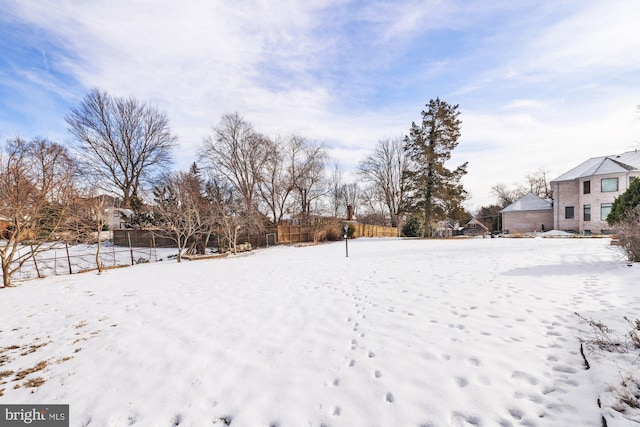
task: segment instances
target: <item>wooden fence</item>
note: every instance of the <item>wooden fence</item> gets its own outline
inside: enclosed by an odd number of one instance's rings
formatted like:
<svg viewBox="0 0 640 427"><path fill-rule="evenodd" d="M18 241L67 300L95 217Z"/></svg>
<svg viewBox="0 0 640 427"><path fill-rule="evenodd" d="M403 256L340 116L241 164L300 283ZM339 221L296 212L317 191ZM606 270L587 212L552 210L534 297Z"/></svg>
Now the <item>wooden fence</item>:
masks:
<svg viewBox="0 0 640 427"><path fill-rule="evenodd" d="M335 227L300 225L282 225L267 228L262 233L255 235L238 235L238 243L250 242L253 247L263 247L278 244L293 244L317 241L342 239L343 230L338 222ZM113 230L113 242L115 246L150 247L176 247L175 242L164 233L156 230L123 229L125 230ZM398 237L398 229L394 227L389 227L354 223L355 230L352 237ZM213 235L209 242L209 247L218 247L217 239Z"/></svg>
<svg viewBox="0 0 640 427"><path fill-rule="evenodd" d="M357 224L352 224L355 228L354 232L353 237L398 237L398 228L396 227L381 226L365 224Z"/></svg>

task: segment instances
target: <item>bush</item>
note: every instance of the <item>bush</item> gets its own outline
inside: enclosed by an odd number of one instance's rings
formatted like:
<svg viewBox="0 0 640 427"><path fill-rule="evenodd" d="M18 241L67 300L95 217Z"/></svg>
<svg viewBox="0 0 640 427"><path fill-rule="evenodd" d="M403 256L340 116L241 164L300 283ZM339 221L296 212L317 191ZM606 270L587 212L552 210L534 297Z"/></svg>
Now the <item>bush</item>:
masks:
<svg viewBox="0 0 640 427"><path fill-rule="evenodd" d="M424 226L423 222L419 218L415 216L410 216L404 224L402 228L402 235L406 237L423 237Z"/></svg>
<svg viewBox="0 0 640 427"><path fill-rule="evenodd" d="M606 220L609 225L616 225L621 222L626 222L635 210L635 219L638 220L638 206L640 206L640 179L634 179L630 184L627 190L615 199L612 205L611 210Z"/></svg>
<svg viewBox="0 0 640 427"><path fill-rule="evenodd" d="M615 224L614 229L618 242L618 246L622 251L630 262L640 262L640 223L638 219L640 216L640 206L636 206L627 213L624 219Z"/></svg>
<svg viewBox="0 0 640 427"><path fill-rule="evenodd" d="M330 220L322 223L318 223L314 225L314 242L335 241L339 241L342 237L342 227L341 223L337 220Z"/></svg>
<svg viewBox="0 0 640 427"><path fill-rule="evenodd" d="M327 241L337 241L341 239L342 237L342 233L338 229L334 227L327 230L325 236Z"/></svg>
<svg viewBox="0 0 640 427"><path fill-rule="evenodd" d="M352 239L355 233L356 228L355 227L353 224L348 224L347 231L347 238Z"/></svg>
<svg viewBox="0 0 640 427"><path fill-rule="evenodd" d="M635 226L628 224L619 224L615 230L618 241L618 246L622 251L630 262L640 262L640 226L636 225Z"/></svg>

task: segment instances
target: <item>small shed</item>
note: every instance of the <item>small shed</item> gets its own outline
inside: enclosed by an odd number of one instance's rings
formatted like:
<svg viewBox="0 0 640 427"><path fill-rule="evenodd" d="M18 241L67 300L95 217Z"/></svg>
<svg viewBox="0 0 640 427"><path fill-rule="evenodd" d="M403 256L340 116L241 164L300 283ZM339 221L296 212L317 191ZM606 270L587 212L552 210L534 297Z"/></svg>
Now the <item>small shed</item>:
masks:
<svg viewBox="0 0 640 427"><path fill-rule="evenodd" d="M532 193L528 193L500 211L502 219L502 231L506 233L530 233L538 231L547 231L553 229L553 202L548 199L544 199Z"/></svg>
<svg viewBox="0 0 640 427"><path fill-rule="evenodd" d="M478 235L486 236L489 231L487 227L474 217L464 226L463 231L463 235L468 236L480 236Z"/></svg>

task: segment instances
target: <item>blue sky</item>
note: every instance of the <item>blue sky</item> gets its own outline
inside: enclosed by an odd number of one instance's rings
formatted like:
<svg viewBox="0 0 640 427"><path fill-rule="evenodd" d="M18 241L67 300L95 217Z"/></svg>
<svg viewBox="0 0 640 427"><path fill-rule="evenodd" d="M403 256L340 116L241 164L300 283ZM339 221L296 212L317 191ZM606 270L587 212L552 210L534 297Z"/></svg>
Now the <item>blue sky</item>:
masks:
<svg viewBox="0 0 640 427"><path fill-rule="evenodd" d="M118 96L133 96L165 110L181 143L175 155L175 168L189 167L202 140L225 113L240 112L257 130L271 137L295 133L323 142L346 171L353 170L380 138L404 136L429 100L438 97L459 107L464 128L451 165L469 161L469 172L463 182L471 194L469 209L492 203L491 187L498 183L523 183L526 174L545 168L555 178L589 157L619 153L640 147L640 122L637 107L640 103L640 2L636 0L588 1L459 1L401 0L395 1L197 0L177 2L170 0L0 0L0 139L41 136L63 143L71 143L63 117L90 89L96 87Z"/></svg>

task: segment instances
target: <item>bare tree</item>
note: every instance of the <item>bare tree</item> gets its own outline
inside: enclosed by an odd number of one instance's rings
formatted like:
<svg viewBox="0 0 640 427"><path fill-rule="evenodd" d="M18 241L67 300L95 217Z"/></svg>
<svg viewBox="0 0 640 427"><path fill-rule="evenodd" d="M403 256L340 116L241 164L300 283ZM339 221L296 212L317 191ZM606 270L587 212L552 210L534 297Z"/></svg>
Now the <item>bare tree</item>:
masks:
<svg viewBox="0 0 640 427"><path fill-rule="evenodd" d="M239 113L224 115L217 126L213 130L213 135L206 137L199 156L206 164L218 181L223 178L232 187L234 195L239 195L242 201L244 214L251 222L254 228L261 226L259 213L257 207L259 200L259 187L266 166L272 153L270 141L255 131L250 123L246 122Z"/></svg>
<svg viewBox="0 0 640 427"><path fill-rule="evenodd" d="M379 192L389 214L392 226L398 226L406 196L406 188L403 179L407 171L408 157L403 148L403 143L401 139L391 139L387 138L379 141L375 148L373 153L360 163L359 168L360 175L368 182L372 184L373 190Z"/></svg>
<svg viewBox="0 0 640 427"><path fill-rule="evenodd" d="M521 185L515 185L513 188L509 188L506 184L502 183L498 183L491 188L491 192L494 197L496 197L499 206L503 208L509 205L527 193L527 189Z"/></svg>
<svg viewBox="0 0 640 427"><path fill-rule="evenodd" d="M360 198L362 206L362 210L358 216L362 220L366 221L368 223L378 225L387 225L387 207L384 200L381 198L381 194L378 188L372 184L367 185L360 192Z"/></svg>
<svg viewBox="0 0 640 427"><path fill-rule="evenodd" d="M350 206L352 207L354 215L358 215L358 207L361 196L361 192L360 187L357 183L350 183L342 185L342 204L347 207Z"/></svg>
<svg viewBox="0 0 640 427"><path fill-rule="evenodd" d="M498 205L504 208L530 192L542 198L548 199L552 199L553 194L548 176L550 172L544 169L539 169L538 171L525 175L526 185L518 184L514 184L510 187L503 183L499 183L493 186L491 190L492 195L497 199Z"/></svg>
<svg viewBox="0 0 640 427"><path fill-rule="evenodd" d="M538 171L528 174L526 177L527 182L531 193L535 194L542 198L547 199L553 199L553 194L550 183L549 176L549 171L544 169L539 169Z"/></svg>
<svg viewBox="0 0 640 427"><path fill-rule="evenodd" d="M218 242L220 250L228 250L237 253L237 242L239 234L250 230L253 225L251 219L245 215L242 197L234 194L235 188L225 180L215 178L207 184L207 198L211 204L212 212L215 219L216 228L219 230Z"/></svg>
<svg viewBox="0 0 640 427"><path fill-rule="evenodd" d="M95 263L99 273L103 272L104 267L100 259L102 242L102 233L108 222L108 217L107 208L111 207L113 203L110 197L97 194L97 189L93 187L78 188L70 204L69 212L64 225L65 231L72 234L65 240L71 240L76 243L81 242L96 242Z"/></svg>
<svg viewBox="0 0 640 427"><path fill-rule="evenodd" d="M48 248L47 244L55 240L67 215L69 204L74 194L73 180L75 171L74 161L65 148L59 144L42 139L37 139L27 142L19 138L7 142L5 149L0 155L0 215L9 225L9 229L0 241L0 258L3 276L2 287L10 286L12 276L21 269L28 260ZM28 247L26 241L31 243Z"/></svg>
<svg viewBox="0 0 640 427"><path fill-rule="evenodd" d="M318 201L326 192L326 180L324 176L327 155L325 149L322 144L310 141L302 137L294 135L291 139L289 144L290 160L289 171L294 187L296 191L301 215L308 220L311 214L311 208L313 203Z"/></svg>
<svg viewBox="0 0 640 427"><path fill-rule="evenodd" d="M155 204L153 212L158 225L162 230L167 232L169 236L176 244L178 248L177 262L181 262L183 254L189 244L195 245L197 235L202 231L206 224L202 215L202 208L200 188L194 180L194 176L184 172L179 172L166 177L164 185L160 187L156 187L153 192Z"/></svg>
<svg viewBox="0 0 640 427"><path fill-rule="evenodd" d="M335 163L329 183L328 194L333 217L338 217L345 206L344 201L344 188L343 173L342 169L338 163Z"/></svg>
<svg viewBox="0 0 640 427"><path fill-rule="evenodd" d="M143 184L152 182L153 178L166 170L171 161L171 151L178 139L170 132L169 121L165 113L132 97L127 98L111 97L108 93L95 89L88 93L78 108L72 108L70 113L65 117L69 130L78 143L82 156L82 170L98 179L102 189L109 192L116 188L122 197L124 206L129 207L132 198L140 195Z"/></svg>
<svg viewBox="0 0 640 427"><path fill-rule="evenodd" d="M260 194L270 213L272 224L277 224L282 221L287 209L291 194L294 188L291 176L287 167L287 159L289 152L285 144L281 140L277 140L269 144L268 157L263 168L262 177L259 182L259 188Z"/></svg>

